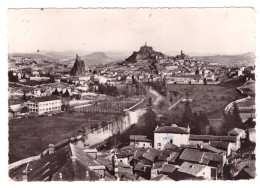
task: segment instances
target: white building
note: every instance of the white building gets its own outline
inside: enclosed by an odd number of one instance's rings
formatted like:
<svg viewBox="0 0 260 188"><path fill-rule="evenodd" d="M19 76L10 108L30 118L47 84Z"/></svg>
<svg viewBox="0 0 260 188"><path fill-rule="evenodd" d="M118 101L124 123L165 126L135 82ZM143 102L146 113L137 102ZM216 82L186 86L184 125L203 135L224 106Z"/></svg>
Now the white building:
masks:
<svg viewBox="0 0 260 188"><path fill-rule="evenodd" d="M147 136L141 135L130 135L130 145L142 148L152 148L152 140L148 139Z"/></svg>
<svg viewBox="0 0 260 188"><path fill-rule="evenodd" d="M44 113L59 112L61 111L61 99L59 97L55 96L45 96L47 97L43 97L35 98L31 100L27 103L27 106L29 113L44 114Z"/></svg>
<svg viewBox="0 0 260 188"><path fill-rule="evenodd" d="M164 147L167 143L171 143L180 147L180 145L188 145L189 143L190 130L182 127L178 127L178 126L174 124L171 126L158 127L154 132L154 148L159 149L163 149Z"/></svg>
<svg viewBox="0 0 260 188"><path fill-rule="evenodd" d="M241 138L244 139L246 138L246 134L245 130L237 128L234 128L234 129L228 132L228 136L234 136L238 137L239 140Z"/></svg>
<svg viewBox="0 0 260 188"><path fill-rule="evenodd" d="M98 83L103 84L107 83L107 78L103 76L96 76L94 79L94 80L100 82Z"/></svg>

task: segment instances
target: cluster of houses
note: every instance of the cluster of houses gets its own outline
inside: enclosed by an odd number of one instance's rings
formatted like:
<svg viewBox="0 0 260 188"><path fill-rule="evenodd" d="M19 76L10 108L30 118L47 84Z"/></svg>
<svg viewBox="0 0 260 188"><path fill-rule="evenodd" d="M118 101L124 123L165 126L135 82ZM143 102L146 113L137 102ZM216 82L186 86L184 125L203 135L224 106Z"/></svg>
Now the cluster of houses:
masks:
<svg viewBox="0 0 260 188"><path fill-rule="evenodd" d="M139 135L130 135L130 144L120 149L113 149L107 152L99 152L94 148L90 148L85 144L83 148L75 145L71 142L68 144L57 147L51 144L47 150L48 154L40 157L29 162L18 163L9 166L9 175L13 180L22 181L96 181L100 180L115 181L132 181L151 180L155 181L170 180L210 180L225 179L225 167L237 162L234 157L240 149L241 143L246 137L245 131L236 128L229 132L227 136L197 135L191 135L189 128L178 127L177 125L163 127L157 127L154 132L154 143L145 136ZM235 173L237 177L241 173L247 173L248 177L254 178L253 167L249 165L245 165ZM253 148L246 160L250 160L256 154Z"/></svg>

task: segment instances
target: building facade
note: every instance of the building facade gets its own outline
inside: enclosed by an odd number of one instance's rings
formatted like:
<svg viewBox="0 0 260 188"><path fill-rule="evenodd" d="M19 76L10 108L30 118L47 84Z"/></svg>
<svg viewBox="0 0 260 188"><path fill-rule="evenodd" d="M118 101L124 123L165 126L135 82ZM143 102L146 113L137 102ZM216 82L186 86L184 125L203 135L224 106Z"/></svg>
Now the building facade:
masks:
<svg viewBox="0 0 260 188"><path fill-rule="evenodd" d="M61 104L61 99L55 96L47 96L45 97L35 98L31 100L27 103L27 106L29 113L34 113L39 115L41 114L48 113L59 112L61 111L61 107L62 103Z"/></svg>
<svg viewBox="0 0 260 188"><path fill-rule="evenodd" d="M184 129L186 128L179 127L176 125L171 125L173 126L169 126L161 127L157 128L154 132L154 148L163 150L164 148L167 143L171 143L179 147L181 146L179 145L188 145L189 143L189 129Z"/></svg>

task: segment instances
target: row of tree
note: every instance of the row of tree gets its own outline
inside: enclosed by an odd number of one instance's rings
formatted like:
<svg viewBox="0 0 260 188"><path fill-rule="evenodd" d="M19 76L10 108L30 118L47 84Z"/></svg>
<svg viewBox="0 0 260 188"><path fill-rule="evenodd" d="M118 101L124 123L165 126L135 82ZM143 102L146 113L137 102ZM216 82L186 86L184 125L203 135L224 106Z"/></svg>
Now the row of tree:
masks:
<svg viewBox="0 0 260 188"><path fill-rule="evenodd" d="M118 90L116 86L111 85L107 84L103 85L104 84L98 84L98 88L97 90L100 94L104 94L112 96L117 96L118 94Z"/></svg>
<svg viewBox="0 0 260 188"><path fill-rule="evenodd" d="M207 116L205 112L202 111L198 112L192 112L191 108L190 107L190 102L186 102L185 105L184 111L181 119L180 126L187 127L189 126L190 128L191 134L212 134L213 132L212 125L211 127Z"/></svg>
<svg viewBox="0 0 260 188"><path fill-rule="evenodd" d="M235 128L238 128L246 130L247 129L256 127L255 126L255 122L254 122L252 117L248 118L248 120L243 123L242 119L240 116L239 108L238 107L236 103L237 102L234 102L232 107L227 113L223 112L223 120L221 128L221 133L224 134L225 134L231 130Z"/></svg>

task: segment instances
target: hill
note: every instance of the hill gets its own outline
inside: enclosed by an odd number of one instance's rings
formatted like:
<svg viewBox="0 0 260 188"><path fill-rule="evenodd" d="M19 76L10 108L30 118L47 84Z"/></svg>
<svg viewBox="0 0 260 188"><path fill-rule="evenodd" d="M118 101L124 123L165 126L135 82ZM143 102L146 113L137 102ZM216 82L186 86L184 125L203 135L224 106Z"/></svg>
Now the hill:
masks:
<svg viewBox="0 0 260 188"><path fill-rule="evenodd" d="M25 58L38 59L53 59L51 58L46 56L38 53L10 53L9 56L12 57L21 57Z"/></svg>
<svg viewBox="0 0 260 188"><path fill-rule="evenodd" d="M156 59L157 56L165 56L160 52L158 52L154 51L152 47L148 46L146 44L143 46L141 46L139 51L137 52L133 52L131 56L130 56L126 59L124 60L127 62L135 63L136 62L139 60L152 60Z"/></svg>
<svg viewBox="0 0 260 188"><path fill-rule="evenodd" d="M235 55L222 55L204 56L192 56L197 60L199 60L207 62L215 62L220 64L223 65L231 66L236 65L240 65L244 64L247 65L251 65L251 66L255 64L255 54L251 52L249 53L247 53Z"/></svg>
<svg viewBox="0 0 260 188"><path fill-rule="evenodd" d="M85 65L90 66L98 65L103 64L109 63L115 61L113 58L108 57L105 53L101 52L96 52L83 56L81 56L81 60L83 60L85 64ZM65 65L65 63L70 65L74 63L75 59L70 59L68 60L63 62Z"/></svg>

